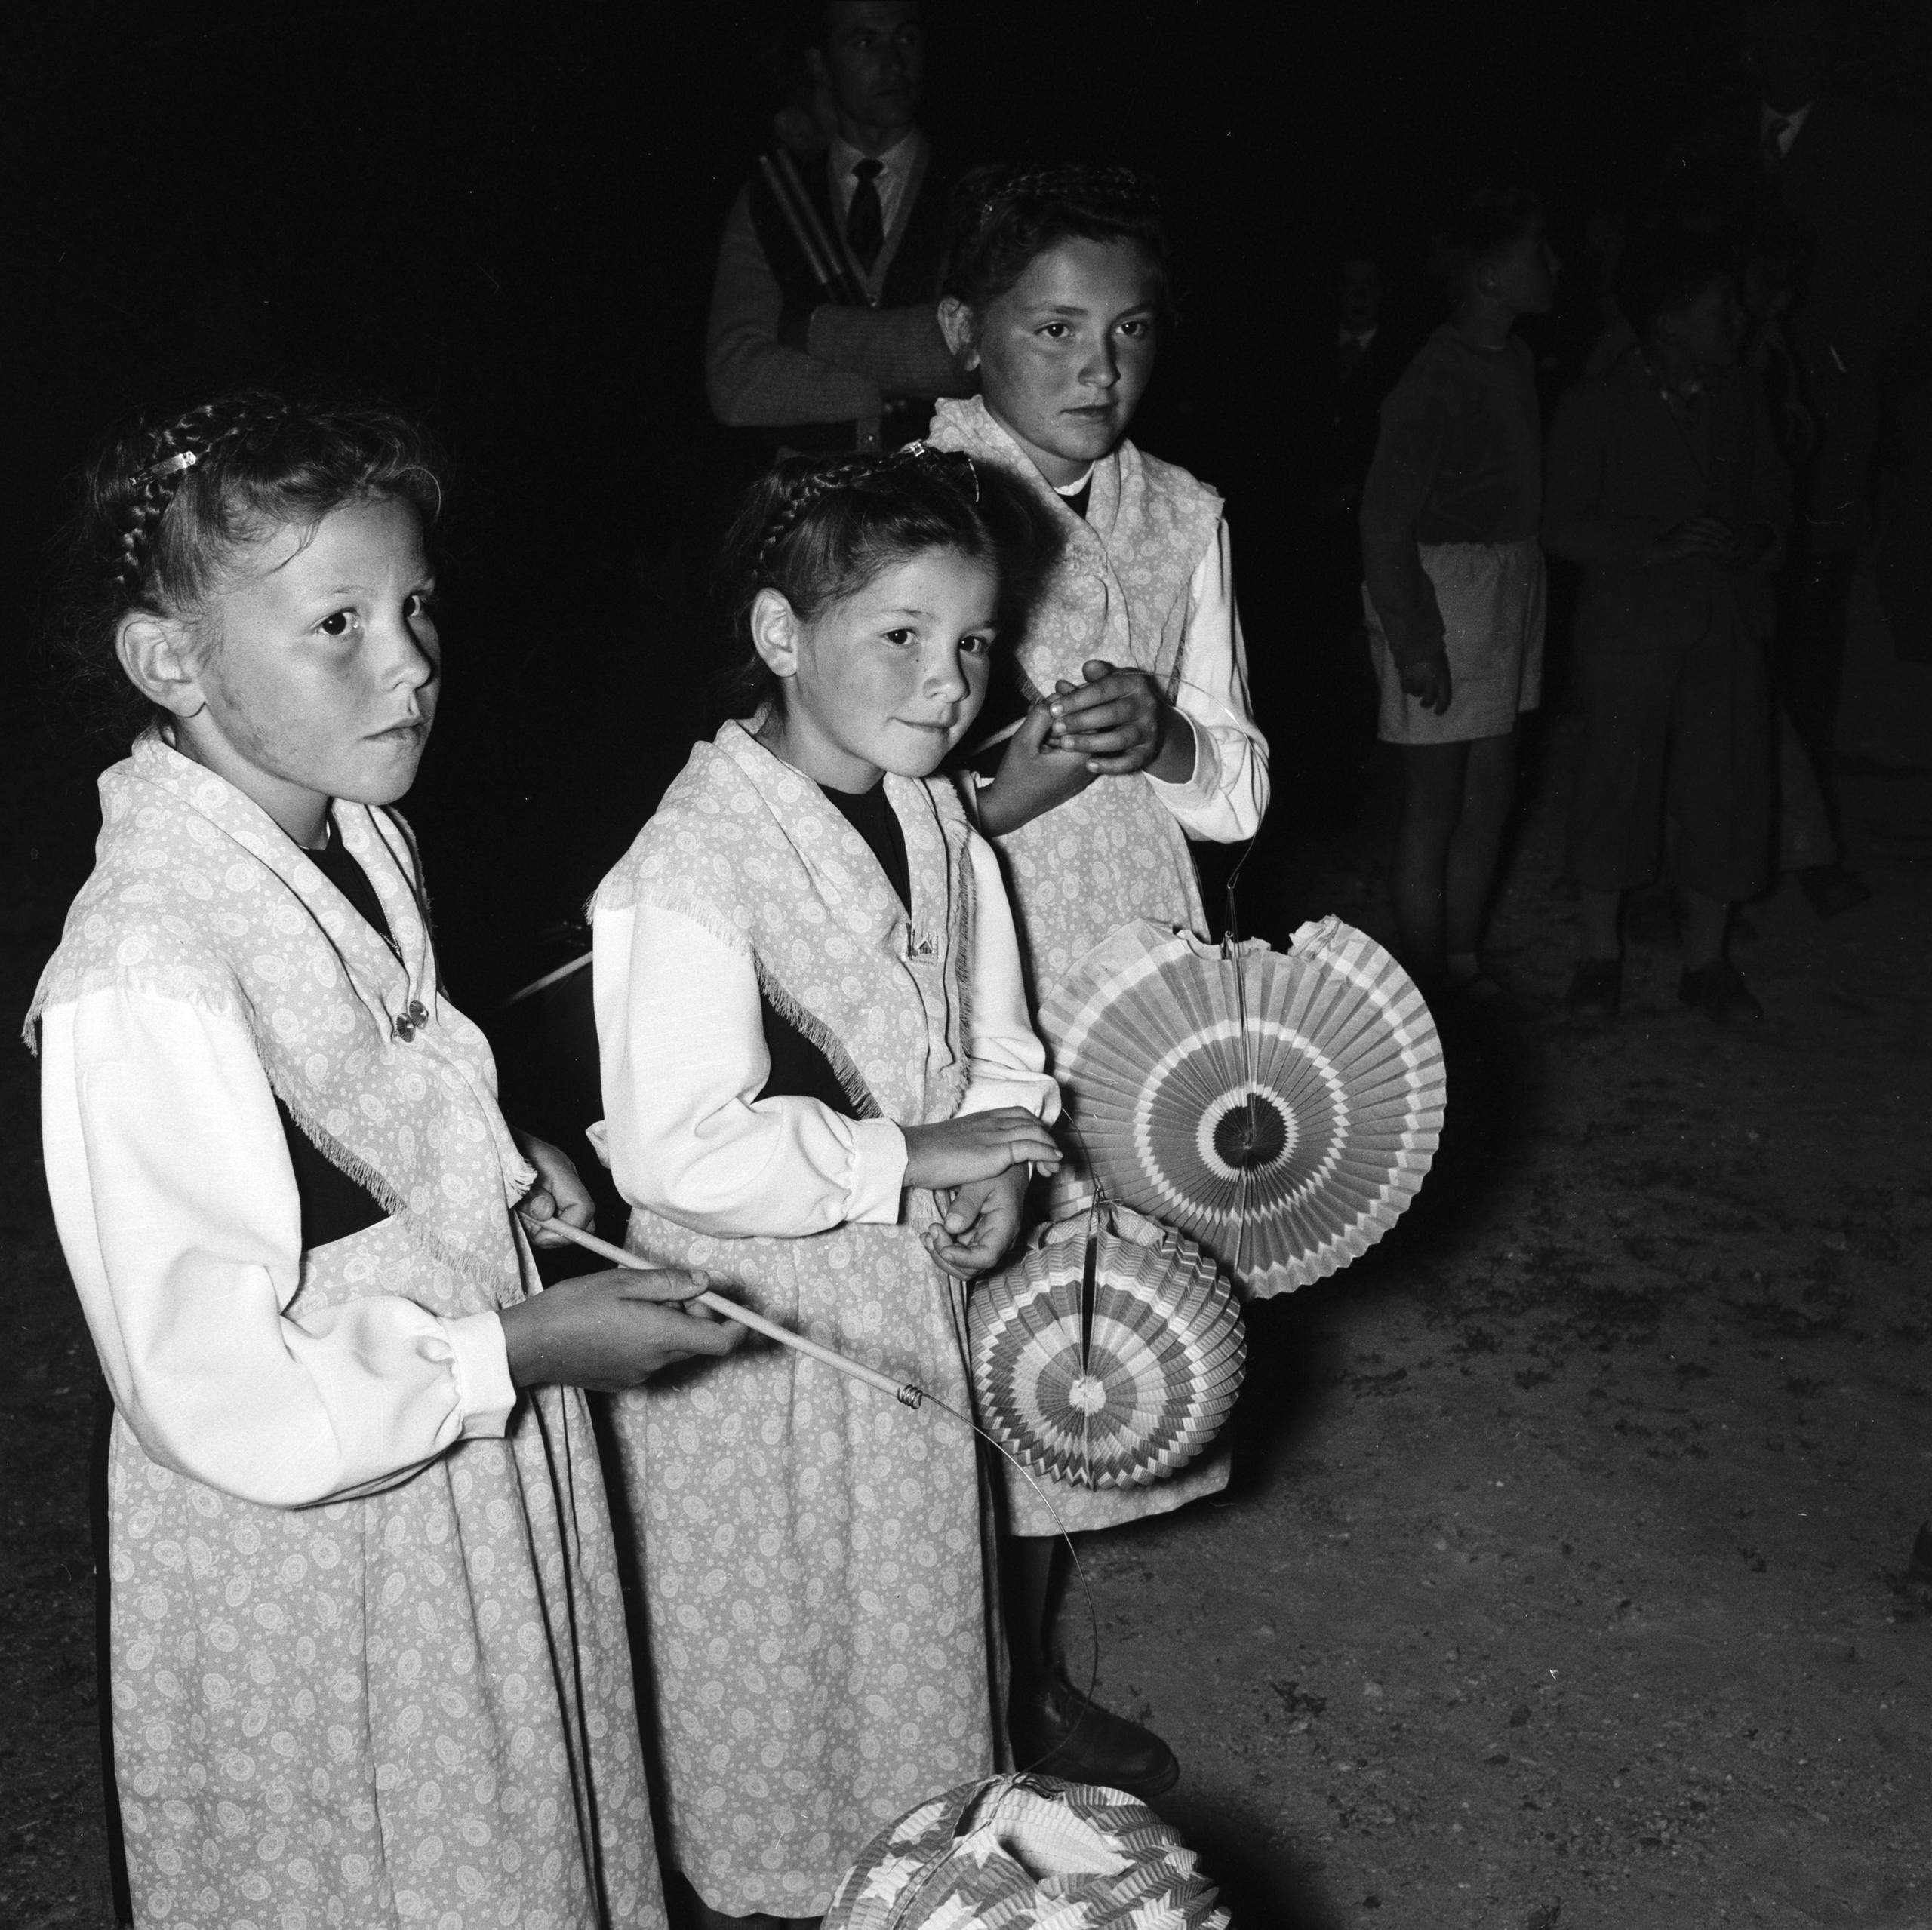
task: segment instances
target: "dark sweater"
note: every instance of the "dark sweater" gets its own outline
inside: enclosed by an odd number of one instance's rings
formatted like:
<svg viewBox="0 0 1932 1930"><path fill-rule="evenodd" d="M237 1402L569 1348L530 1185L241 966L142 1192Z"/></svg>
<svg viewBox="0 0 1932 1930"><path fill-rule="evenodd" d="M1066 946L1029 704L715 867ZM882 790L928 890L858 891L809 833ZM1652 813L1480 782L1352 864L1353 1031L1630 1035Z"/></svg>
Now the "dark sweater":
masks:
<svg viewBox="0 0 1932 1930"><path fill-rule="evenodd" d="M1432 585L1421 565L1418 546L1454 542L1503 544L1536 537L1541 515L1541 429L1532 358L1525 346L1512 337L1498 350L1472 346L1452 324L1444 324L1427 340L1382 406L1380 435L1365 486L1361 518L1364 573L1369 597L1398 663L1424 659L1443 647L1444 625Z"/></svg>

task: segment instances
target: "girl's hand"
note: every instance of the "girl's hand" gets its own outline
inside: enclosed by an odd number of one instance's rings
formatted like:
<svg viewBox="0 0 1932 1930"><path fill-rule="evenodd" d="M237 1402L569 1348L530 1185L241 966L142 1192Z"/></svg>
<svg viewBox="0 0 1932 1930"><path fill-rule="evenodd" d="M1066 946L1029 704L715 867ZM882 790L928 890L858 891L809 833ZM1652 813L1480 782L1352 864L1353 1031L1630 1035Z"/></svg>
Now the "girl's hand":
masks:
<svg viewBox="0 0 1932 1930"><path fill-rule="evenodd" d="M1152 677L1140 670L1118 670L1104 660L1094 659L1083 664L1084 689L1060 681L1048 703L1053 721L1048 742L1051 748L1078 752L1087 759L1087 769L1096 776L1122 776L1146 770L1164 782L1182 782L1192 773L1195 754L1192 730L1186 718L1167 703Z"/></svg>
<svg viewBox="0 0 1932 1930"><path fill-rule="evenodd" d="M1453 697L1453 681L1447 651L1439 650L1429 656L1400 665L1400 678L1404 693L1438 716L1447 711Z"/></svg>
<svg viewBox="0 0 1932 1930"><path fill-rule="evenodd" d="M573 1161L559 1149L546 1142L512 1129L512 1137L537 1172L537 1182L518 1206L517 1212L532 1220L540 1221L555 1218L585 1231L594 1229L595 1204ZM544 1228L531 1232L534 1246L558 1249L570 1243L563 1236Z"/></svg>
<svg viewBox="0 0 1932 1930"><path fill-rule="evenodd" d="M1030 1112L1020 1107L1005 1107L929 1125L903 1128L908 1154L903 1185L943 1192L995 1179L1011 1169L1032 1165L1048 1172L1057 1169L1063 1157L1046 1127Z"/></svg>
<svg viewBox="0 0 1932 1930"><path fill-rule="evenodd" d="M1056 722L1045 700L1034 705L1008 745L993 782L978 792L977 804L980 828L988 837L1000 837L1067 801L1093 782L1096 774L1080 754L1050 748L1047 739Z"/></svg>
<svg viewBox="0 0 1932 1930"><path fill-rule="evenodd" d="M616 1392L637 1385L664 1369L697 1354L724 1355L742 1343L748 1329L734 1322L718 1320L703 1308L685 1310L658 1303L688 1300L711 1286L703 1273L617 1268L565 1280L500 1313L512 1381L520 1388L549 1383Z"/></svg>
<svg viewBox="0 0 1932 1930"><path fill-rule="evenodd" d="M945 1202L945 1217L929 1227L921 1237L926 1249L941 1269L961 1280L972 1280L992 1270L1011 1247L1019 1231L1027 1175L1017 1166L990 1179L971 1182L954 1189Z"/></svg>

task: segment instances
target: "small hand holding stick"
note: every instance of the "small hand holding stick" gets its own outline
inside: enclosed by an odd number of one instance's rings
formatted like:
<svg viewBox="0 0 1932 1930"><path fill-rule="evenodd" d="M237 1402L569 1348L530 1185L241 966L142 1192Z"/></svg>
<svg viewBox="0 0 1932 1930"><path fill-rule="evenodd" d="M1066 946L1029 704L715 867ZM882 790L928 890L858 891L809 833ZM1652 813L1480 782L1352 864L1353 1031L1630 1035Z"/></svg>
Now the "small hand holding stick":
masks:
<svg viewBox="0 0 1932 1930"><path fill-rule="evenodd" d="M740 1323L771 1339L892 1396L909 1408L917 1409L925 1399L924 1391L912 1383L899 1384L884 1375L783 1327L713 1292L698 1293L688 1305L701 1306L723 1319ZM624 1249L557 1218L536 1219L525 1215L525 1223L534 1229L540 1225L615 1265L640 1271L651 1271L645 1262Z"/></svg>

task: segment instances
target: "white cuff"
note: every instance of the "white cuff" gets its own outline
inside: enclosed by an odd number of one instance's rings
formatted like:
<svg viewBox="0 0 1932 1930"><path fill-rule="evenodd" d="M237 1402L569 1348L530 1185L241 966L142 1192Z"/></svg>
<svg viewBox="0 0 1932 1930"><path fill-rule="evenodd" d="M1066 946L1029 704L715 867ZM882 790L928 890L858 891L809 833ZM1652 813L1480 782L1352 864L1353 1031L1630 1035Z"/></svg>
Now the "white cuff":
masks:
<svg viewBox="0 0 1932 1930"><path fill-rule="evenodd" d="M851 1122L852 1164L845 1219L848 1223L894 1224L898 1221L908 1155L903 1132L897 1123L885 1118Z"/></svg>
<svg viewBox="0 0 1932 1930"><path fill-rule="evenodd" d="M1211 730L1204 723L1190 716L1188 719L1195 745L1194 764L1187 779L1177 782L1163 781L1148 773L1148 779L1165 808L1177 816L1191 809L1197 810L1211 803L1219 789L1221 773L1219 748Z"/></svg>
<svg viewBox="0 0 1932 1930"><path fill-rule="evenodd" d="M451 1350L451 1365L456 1378L462 1438L502 1438L518 1397L508 1368L506 1347L497 1312L489 1311L472 1315L444 1319L440 1322Z"/></svg>

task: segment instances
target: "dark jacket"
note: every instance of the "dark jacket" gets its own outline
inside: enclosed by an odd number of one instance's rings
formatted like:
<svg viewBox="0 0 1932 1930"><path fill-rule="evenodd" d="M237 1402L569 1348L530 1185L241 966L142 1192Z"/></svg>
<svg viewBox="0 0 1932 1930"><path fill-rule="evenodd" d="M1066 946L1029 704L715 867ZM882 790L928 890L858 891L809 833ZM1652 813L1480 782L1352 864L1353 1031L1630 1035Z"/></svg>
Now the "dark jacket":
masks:
<svg viewBox="0 0 1932 1930"><path fill-rule="evenodd" d="M826 301L763 173L756 174L734 205L721 239L706 343L706 388L715 414L734 434L748 463L761 469L781 447L820 453L900 442L924 433L936 395L962 393L971 386L953 362L937 322L937 304L957 171L943 153L925 145L869 275L846 254L844 264L867 299L863 306ZM829 156L799 163L801 183L832 247L844 253L844 216L833 192Z"/></svg>
<svg viewBox="0 0 1932 1930"><path fill-rule="evenodd" d="M1640 354L1633 348L1604 372L1573 388L1557 409L1546 464L1543 541L1549 552L1586 566L1575 628L1579 653L1666 650L1688 647L1718 620L1736 620L1747 635L1767 635L1775 616L1770 577L1777 545L1751 567L1732 571L1700 557L1661 563L1653 561L1655 539L1689 518L1716 517L1737 530L1762 524L1782 535L1791 515L1789 475L1774 445L1759 383L1739 367L1713 371L1688 423L1679 421Z"/></svg>

